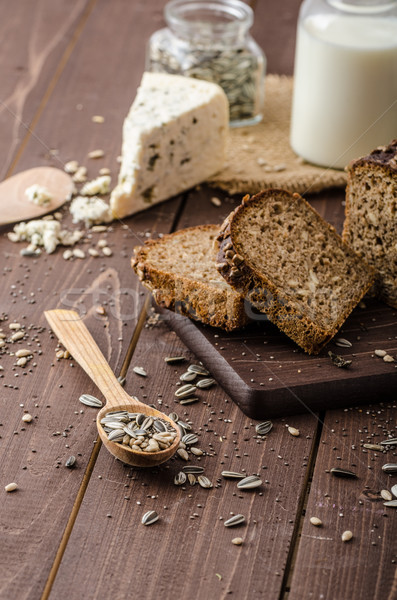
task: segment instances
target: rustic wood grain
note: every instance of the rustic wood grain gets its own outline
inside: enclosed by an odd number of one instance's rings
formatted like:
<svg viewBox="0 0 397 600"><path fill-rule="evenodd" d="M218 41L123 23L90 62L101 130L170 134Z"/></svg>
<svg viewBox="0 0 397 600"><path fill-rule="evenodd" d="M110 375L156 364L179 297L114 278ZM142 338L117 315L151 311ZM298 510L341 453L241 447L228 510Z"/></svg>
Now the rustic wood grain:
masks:
<svg viewBox="0 0 397 600"><path fill-rule="evenodd" d="M396 509L384 507L380 490L389 490L396 481L396 477L382 472L383 463L397 463L397 451L395 447L383 452L363 448L364 444L376 444L397 434L397 402L379 404L366 408L353 408L347 411L329 411L326 415L302 530L292 579L289 584L289 600L315 597L327 600L343 600L347 598L379 600L396 598L397 592L397 532ZM329 471L332 467L340 467L355 471L358 479L342 479L332 476ZM350 542L342 543L341 536L346 529L352 531L353 537ZM316 529L308 520L313 516L320 518L323 523L322 527ZM382 399L382 389L374 400Z"/></svg>
<svg viewBox="0 0 397 600"><path fill-rule="evenodd" d="M95 597L126 596L136 582L145 582L142 597L150 598L157 594L169 599L176 591L180 598L224 597L228 592L239 598L278 598L300 498L316 426L315 417L296 417L288 423L300 429L300 437L294 438L287 432L285 420L278 420L264 442L256 437L254 423L245 417L218 386L199 392L200 402L184 407L175 401L176 384L187 365L171 366L164 363L165 356L185 355L190 362L195 360L176 336L161 323L154 330L143 329L131 365L146 366L149 377L141 378L130 370L127 379L126 390L165 412L176 411L183 420L191 422L200 439L198 445L207 455L185 462L176 457L156 471L129 470L101 451L50 597L78 599L81 584ZM206 491L197 485L178 487L173 484L173 478L186 463L202 465L215 488ZM221 478L222 469L242 471L248 474L259 473L263 478L263 486L256 491L239 493L234 482ZM222 521L227 519L231 512L244 514L248 524L232 529L225 528ZM146 510L156 510L160 516L159 522L150 527L144 527L140 521ZM243 537L243 547L234 546L230 541L235 537Z"/></svg>
<svg viewBox="0 0 397 600"><path fill-rule="evenodd" d="M10 169L22 142L31 134L30 129L49 93L57 68L62 69L62 59L73 45L73 34L89 13L94 0L79 0L71 4L56 0L41 0L34 3L28 0L20 0L17 5L3 1L1 8L0 35L2 42L2 51L0 59L0 79L2 83L0 101L0 127L2 134L0 138L0 179L3 179Z"/></svg>

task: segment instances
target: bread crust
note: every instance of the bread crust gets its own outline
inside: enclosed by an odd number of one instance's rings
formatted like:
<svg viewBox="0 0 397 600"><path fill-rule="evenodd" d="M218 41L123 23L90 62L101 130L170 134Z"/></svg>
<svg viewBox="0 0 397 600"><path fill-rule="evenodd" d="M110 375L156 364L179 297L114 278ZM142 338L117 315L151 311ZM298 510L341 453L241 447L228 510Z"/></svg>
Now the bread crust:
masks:
<svg viewBox="0 0 397 600"><path fill-rule="evenodd" d="M345 218L342 236L343 241L362 254L364 249L356 243L356 236L353 225L354 215L353 197L356 177L367 175L369 177L376 172L381 172L383 181L395 181L395 188L397 188L397 138L387 146L378 147L367 156L358 159L351 162L348 167L346 194ZM374 257L375 251L371 242L368 242L364 258L375 268L376 276L375 284L370 292L381 300L392 307L397 309L397 273L392 267L392 258L389 252L381 263ZM362 223L362 231L360 231L360 242L364 239L366 223ZM385 277L380 271L386 271L389 276ZM394 254L394 265L396 260L397 245ZM394 286L390 284L390 279L394 279ZM379 237L383 237L381 231Z"/></svg>
<svg viewBox="0 0 397 600"><path fill-rule="evenodd" d="M284 190L276 189L268 189L252 197L244 196L242 203L225 219L215 243L217 254L217 269L229 284L242 294L261 312L265 313L267 317L309 354L317 354L325 344L331 340L352 310L372 285L374 276L370 267L366 265L368 272L368 278L363 284L359 294L341 311L338 319L331 329L326 329L313 321L308 315L297 310L290 302L287 296L283 293L266 273L260 272L250 263L249 256L243 256L236 251L236 241L238 234L236 220L241 212L254 208L255 204L275 199L282 202L302 202L308 210L312 211L318 221L319 227L326 228L335 239L338 245L343 244L347 254L351 255L353 261L360 261L359 257L348 247L343 242L332 226L322 219L320 215L302 198L297 194L292 194Z"/></svg>
<svg viewBox="0 0 397 600"><path fill-rule="evenodd" d="M244 299L232 289L222 284L219 287L195 280L188 277L157 268L150 261L150 254L152 249L160 245L166 247L169 240L176 235L180 235L182 232L171 233L158 240L147 240L143 246L135 248L131 264L143 285L151 291L155 301L159 305L209 325L229 331L241 328L249 321L244 309ZM183 234L187 235L205 231L217 233L220 227L213 225L204 225L183 230Z"/></svg>

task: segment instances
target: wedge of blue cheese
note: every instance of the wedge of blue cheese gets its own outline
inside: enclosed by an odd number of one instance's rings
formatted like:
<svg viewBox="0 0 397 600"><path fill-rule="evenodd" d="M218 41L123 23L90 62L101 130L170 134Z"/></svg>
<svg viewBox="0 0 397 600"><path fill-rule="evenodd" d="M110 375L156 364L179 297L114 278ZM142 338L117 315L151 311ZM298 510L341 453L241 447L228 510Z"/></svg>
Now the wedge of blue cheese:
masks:
<svg viewBox="0 0 397 600"><path fill-rule="evenodd" d="M121 218L135 213L174 196L205 180L223 167L229 123L228 101L222 89L216 84L183 76L145 72L142 81L123 127L122 162L117 186L111 194L110 207L115 218Z"/></svg>

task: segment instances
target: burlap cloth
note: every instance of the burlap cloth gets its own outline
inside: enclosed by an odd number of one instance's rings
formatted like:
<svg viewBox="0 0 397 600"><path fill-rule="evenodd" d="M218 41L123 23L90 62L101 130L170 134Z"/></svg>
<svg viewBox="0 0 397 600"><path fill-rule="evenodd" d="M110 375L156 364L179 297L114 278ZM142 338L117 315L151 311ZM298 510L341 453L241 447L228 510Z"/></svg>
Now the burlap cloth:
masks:
<svg viewBox="0 0 397 600"><path fill-rule="evenodd" d="M294 153L289 144L290 121L293 81L291 77L275 75L267 75L265 85L265 96L264 119L258 124L250 127L232 128L229 135L226 164L222 171L210 178L209 183L232 194L243 193L256 193L263 188L276 187L303 194L317 191L329 187L346 185L346 175L344 171L318 167L305 162Z"/></svg>

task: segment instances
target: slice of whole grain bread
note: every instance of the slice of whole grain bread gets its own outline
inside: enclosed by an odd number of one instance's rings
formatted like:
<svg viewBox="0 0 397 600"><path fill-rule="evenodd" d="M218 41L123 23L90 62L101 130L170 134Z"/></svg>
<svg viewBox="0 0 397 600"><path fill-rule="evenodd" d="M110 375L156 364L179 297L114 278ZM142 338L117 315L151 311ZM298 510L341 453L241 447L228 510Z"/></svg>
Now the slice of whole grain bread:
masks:
<svg viewBox="0 0 397 600"><path fill-rule="evenodd" d="M299 195L276 189L268 189L252 197L246 196L240 206L231 213L222 226L215 245L217 249L217 268L228 283L248 300L309 354L316 354L336 333L350 313L373 283L374 277L372 269L351 250L331 226Z"/></svg>
<svg viewBox="0 0 397 600"><path fill-rule="evenodd" d="M376 279L374 291L382 300L397 309L397 138L387 146L375 149L370 155L359 159L351 163L348 168L348 183L346 191L346 216L343 233L343 239L348 244L374 268L376 273Z"/></svg>
<svg viewBox="0 0 397 600"><path fill-rule="evenodd" d="M248 320L244 310L244 298L226 283L215 268L213 256L213 244L220 227L212 224L189 228L164 236L160 239L146 241L144 245L134 249L135 256L132 260L132 265L141 281L152 293L156 303L201 322L230 331L244 326Z"/></svg>

